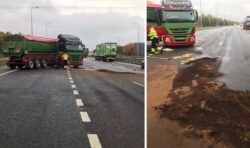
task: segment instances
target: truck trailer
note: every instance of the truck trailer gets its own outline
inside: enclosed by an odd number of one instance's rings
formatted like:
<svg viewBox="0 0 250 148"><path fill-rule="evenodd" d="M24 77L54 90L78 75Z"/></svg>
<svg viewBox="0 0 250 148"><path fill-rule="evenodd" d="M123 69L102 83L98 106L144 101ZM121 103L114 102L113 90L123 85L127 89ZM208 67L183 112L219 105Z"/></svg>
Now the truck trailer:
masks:
<svg viewBox="0 0 250 148"><path fill-rule="evenodd" d="M106 42L108 43L104 43L96 45L96 49L94 51L94 55L95 59L101 61L99 60L106 61L114 61L116 59L117 53L117 43Z"/></svg>
<svg viewBox="0 0 250 148"><path fill-rule="evenodd" d="M163 42L164 46L185 46L194 45L196 41L195 34L196 30L195 27L195 23L198 19L198 13L197 11L193 9L192 4L190 0L165 0L160 4L148 3L147 8L147 33L149 33L150 27L154 27L156 31L158 36ZM149 37L147 40L150 41Z"/></svg>
<svg viewBox="0 0 250 148"><path fill-rule="evenodd" d="M243 29L249 30L250 28L250 16L248 16L244 18L243 25Z"/></svg>
<svg viewBox="0 0 250 148"><path fill-rule="evenodd" d="M82 60L84 55L84 45L80 41L62 40L68 37L65 35L59 35L57 39L55 38L47 38L28 35L11 35L4 38L3 47L3 53L8 57L7 66L14 70L16 67L21 68L27 68L32 69L45 68L49 65L56 65L61 66L63 62L62 58L63 54L68 54L69 58L68 65L76 67L83 64Z"/></svg>

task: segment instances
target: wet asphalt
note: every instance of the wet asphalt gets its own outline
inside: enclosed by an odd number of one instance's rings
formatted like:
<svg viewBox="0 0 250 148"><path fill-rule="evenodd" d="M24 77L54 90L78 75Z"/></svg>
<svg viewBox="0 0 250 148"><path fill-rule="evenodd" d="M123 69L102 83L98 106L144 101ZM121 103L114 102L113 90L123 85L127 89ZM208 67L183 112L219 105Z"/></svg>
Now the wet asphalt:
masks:
<svg viewBox="0 0 250 148"><path fill-rule="evenodd" d="M202 57L218 58L221 62L219 66L219 72L225 74L217 80L224 82L229 89L244 91L245 90L250 90L250 31L243 30L240 26L231 26L229 27L224 27L199 31L197 31L196 36L197 42L194 46L184 47L168 47L175 50L173 51L165 51L162 55L158 54L150 56L148 62L148 68L155 65L162 64L175 64L185 68L185 66L181 63L189 58L183 58L174 60L170 58L187 54L191 54L194 59L204 58Z"/></svg>
<svg viewBox="0 0 250 148"><path fill-rule="evenodd" d="M91 146L87 134L97 134L102 147L114 148L121 147L133 147L144 148L144 87L138 85L133 82L143 84L144 76L140 74L123 74L82 69L69 69L76 88L72 89L72 87L66 70L50 68L43 70L19 70L0 76L0 148L29 148L33 147L42 148L87 148ZM79 112L87 112L91 122L87 123L83 122ZM6 66L0 66L0 74L10 71ZM83 107L76 106L76 98L81 99L84 105ZM78 90L79 95L74 95L72 90Z"/></svg>
<svg viewBox="0 0 250 148"><path fill-rule="evenodd" d="M118 62L112 62L98 61L93 58L89 57L85 59L84 60L84 66L82 67L89 69L93 69L104 70L116 72L121 73L129 73L144 74L144 70L142 68L141 70L141 65L137 65L133 64Z"/></svg>

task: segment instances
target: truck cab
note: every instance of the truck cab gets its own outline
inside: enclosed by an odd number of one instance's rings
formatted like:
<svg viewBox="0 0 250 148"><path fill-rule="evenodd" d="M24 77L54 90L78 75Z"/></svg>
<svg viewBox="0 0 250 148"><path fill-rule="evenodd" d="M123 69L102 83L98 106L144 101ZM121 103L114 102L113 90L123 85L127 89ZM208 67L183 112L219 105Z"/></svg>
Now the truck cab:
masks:
<svg viewBox="0 0 250 148"><path fill-rule="evenodd" d="M157 33L159 38L162 39L163 42L165 46L181 46L194 45L196 41L195 34L195 23L198 19L198 15L197 11L192 8L192 4L190 0L165 0L160 4L148 4L147 9L147 19L148 23L147 24L147 29L148 33L150 27L154 27Z"/></svg>
<svg viewBox="0 0 250 148"><path fill-rule="evenodd" d="M86 53L85 50L85 46L79 38L75 36L71 35L60 34L59 36L58 34L58 54L59 60L63 61L62 56L63 58L63 54L68 54L69 59L68 61L68 65L76 68L83 64L83 58L84 58Z"/></svg>
<svg viewBox="0 0 250 148"><path fill-rule="evenodd" d="M246 16L248 17L245 17L243 24L243 29L249 30L250 28L250 16Z"/></svg>
<svg viewBox="0 0 250 148"><path fill-rule="evenodd" d="M116 59L117 53L117 43L111 42L105 42L107 43L98 44L96 47L95 52L94 50L94 55L96 60L109 61L114 61Z"/></svg>

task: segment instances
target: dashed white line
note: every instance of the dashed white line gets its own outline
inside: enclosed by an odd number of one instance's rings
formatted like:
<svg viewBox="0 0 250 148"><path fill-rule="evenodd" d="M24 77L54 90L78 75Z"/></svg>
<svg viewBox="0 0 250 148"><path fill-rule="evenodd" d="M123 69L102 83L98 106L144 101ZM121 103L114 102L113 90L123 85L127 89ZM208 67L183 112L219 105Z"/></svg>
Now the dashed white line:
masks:
<svg viewBox="0 0 250 148"><path fill-rule="evenodd" d="M195 49L199 50L203 50L203 48L202 47L198 47Z"/></svg>
<svg viewBox="0 0 250 148"><path fill-rule="evenodd" d="M90 118L89 117L87 112L80 112L81 117L83 122L91 122Z"/></svg>
<svg viewBox="0 0 250 148"><path fill-rule="evenodd" d="M82 100L80 99L76 99L76 102L77 106L82 107L84 106Z"/></svg>
<svg viewBox="0 0 250 148"><path fill-rule="evenodd" d="M3 76L16 71L18 70L14 70L0 74L0 76Z"/></svg>
<svg viewBox="0 0 250 148"><path fill-rule="evenodd" d="M91 148L102 148L100 141L97 135L95 134L88 134L88 138L90 143Z"/></svg>
<svg viewBox="0 0 250 148"><path fill-rule="evenodd" d="M222 46L223 44L223 42L220 42L219 45Z"/></svg>
<svg viewBox="0 0 250 148"><path fill-rule="evenodd" d="M71 80L70 79L70 83L73 84L75 82Z"/></svg>
<svg viewBox="0 0 250 148"><path fill-rule="evenodd" d="M74 90L73 93L75 95L79 95L79 92L76 90Z"/></svg>
<svg viewBox="0 0 250 148"><path fill-rule="evenodd" d="M69 77L69 80L72 80L72 77Z"/></svg>
<svg viewBox="0 0 250 148"><path fill-rule="evenodd" d="M139 86L144 87L144 85L136 82L133 82L133 84L135 84Z"/></svg>
<svg viewBox="0 0 250 148"><path fill-rule="evenodd" d="M73 85L70 86L74 89L75 87L76 89L76 85L73 84Z"/></svg>

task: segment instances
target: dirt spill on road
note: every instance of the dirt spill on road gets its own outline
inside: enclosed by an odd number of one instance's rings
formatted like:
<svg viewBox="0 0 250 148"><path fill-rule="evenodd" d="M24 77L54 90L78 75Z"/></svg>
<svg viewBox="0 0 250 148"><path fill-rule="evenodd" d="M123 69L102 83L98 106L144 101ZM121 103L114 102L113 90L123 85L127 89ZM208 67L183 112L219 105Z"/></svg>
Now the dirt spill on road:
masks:
<svg viewBox="0 0 250 148"><path fill-rule="evenodd" d="M176 66L166 64L165 69L161 67L153 67L149 69L148 86L148 132L149 138L148 140L149 148L158 147L174 148L187 147L197 148L210 147L239 147L244 148L250 147L250 92L244 92L228 90L224 84L214 80L222 75L218 71L219 62L215 59L204 58L190 63L189 66L178 71Z"/></svg>

